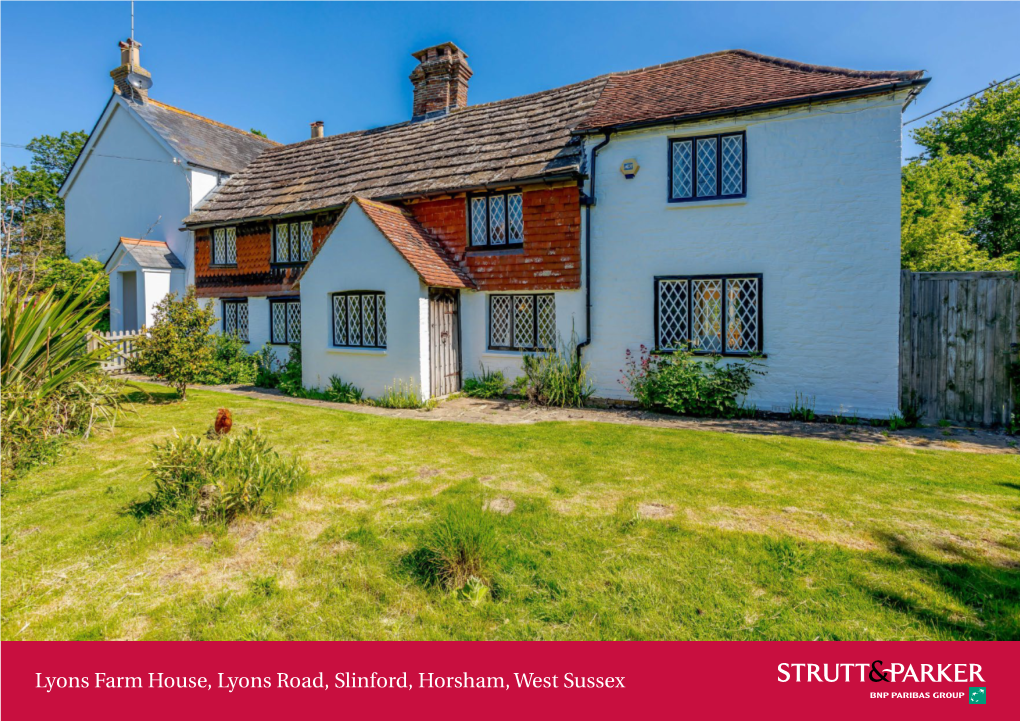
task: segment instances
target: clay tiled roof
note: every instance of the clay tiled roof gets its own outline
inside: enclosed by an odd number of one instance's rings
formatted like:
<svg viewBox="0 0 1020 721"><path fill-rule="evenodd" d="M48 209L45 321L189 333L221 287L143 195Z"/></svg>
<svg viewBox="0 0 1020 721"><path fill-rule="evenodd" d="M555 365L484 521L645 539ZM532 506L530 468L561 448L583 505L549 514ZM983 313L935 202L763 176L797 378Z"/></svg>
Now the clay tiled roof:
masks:
<svg viewBox="0 0 1020 721"><path fill-rule="evenodd" d="M162 137L182 158L194 164L232 174L241 170L268 148L279 146L276 142L148 98L144 103L128 100L128 106Z"/></svg>
<svg viewBox="0 0 1020 721"><path fill-rule="evenodd" d="M718 112L730 112L767 104L780 104L852 91L886 88L892 84L920 79L924 71L883 71L871 72L813 65L766 56L744 50L728 50L610 76L607 84L594 108L578 126L581 130L686 117Z"/></svg>
<svg viewBox="0 0 1020 721"><path fill-rule="evenodd" d="M142 268L153 269L185 269L184 265L163 241L136 239L120 237L118 247L123 246L125 250Z"/></svg>
<svg viewBox="0 0 1020 721"><path fill-rule="evenodd" d="M410 213L396 206L355 198L356 202L372 222L416 271L428 286L455 288L475 288L474 284L469 277L450 257L439 242L423 229Z"/></svg>
<svg viewBox="0 0 1020 721"><path fill-rule="evenodd" d="M183 222L191 225L305 212L343 205L356 195L376 199L476 187L496 183L512 184L515 180L554 177L578 171L581 161L581 145L570 132L594 105L606 80L602 78L527 96L454 110L446 116L431 121L403 124L321 138L267 150L243 171L231 177Z"/></svg>
<svg viewBox="0 0 1020 721"><path fill-rule="evenodd" d="M184 222L193 226L308 212L342 206L356 195L380 200L474 189L489 185L562 176L582 171L583 160L577 132L633 123L654 122L834 97L847 92L879 92L920 79L923 72L867 72L803 64L740 50L730 50L639 70L608 75L549 91L451 111L447 116L425 122L412 122L270 148L212 193Z"/></svg>

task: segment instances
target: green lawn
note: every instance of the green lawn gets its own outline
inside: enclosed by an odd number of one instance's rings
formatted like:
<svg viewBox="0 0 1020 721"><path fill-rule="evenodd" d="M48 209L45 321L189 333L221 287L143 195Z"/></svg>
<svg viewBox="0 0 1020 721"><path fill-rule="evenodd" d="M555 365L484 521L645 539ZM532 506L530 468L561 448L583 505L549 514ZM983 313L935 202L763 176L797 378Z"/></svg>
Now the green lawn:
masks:
<svg viewBox="0 0 1020 721"><path fill-rule="evenodd" d="M499 426L404 420L194 390L186 403L150 402L52 465L36 470L6 490L2 503L2 639L1020 639L1020 457L881 447L861 444L590 423ZM220 405L233 409L235 428L259 426L279 451L300 453L312 470L312 481L267 518L240 520L227 530L136 517L129 508L152 488L145 469L152 443L174 432L204 434ZM512 498L517 510L496 518L502 551L495 558L495 598L477 607L420 584L407 563L430 519L464 496ZM157 400L167 400L169 391L151 386Z"/></svg>

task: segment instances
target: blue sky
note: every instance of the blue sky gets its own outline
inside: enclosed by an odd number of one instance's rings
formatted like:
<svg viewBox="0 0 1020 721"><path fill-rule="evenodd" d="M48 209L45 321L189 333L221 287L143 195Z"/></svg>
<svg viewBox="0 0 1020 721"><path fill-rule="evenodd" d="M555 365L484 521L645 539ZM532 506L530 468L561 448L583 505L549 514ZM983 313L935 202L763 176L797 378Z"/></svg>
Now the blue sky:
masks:
<svg viewBox="0 0 1020 721"><path fill-rule="evenodd" d="M551 88L612 71L626 70L727 48L741 48L807 62L863 69L926 69L934 80L904 117L911 118L1020 71L1020 3L362 3L137 2L136 37L142 44L142 65L153 74L152 97L235 126L260 129L279 142L305 140L311 120L325 120L327 135L407 120L411 107L412 51L451 39L467 52L475 74L470 84L470 103L480 103ZM110 94L109 71L120 62L116 44L130 33L129 2L3 2L0 32L0 134L4 143L23 144L36 135L70 129L91 129ZM29 158L24 150L2 148L3 163L22 164ZM905 135L905 157L915 152Z"/></svg>

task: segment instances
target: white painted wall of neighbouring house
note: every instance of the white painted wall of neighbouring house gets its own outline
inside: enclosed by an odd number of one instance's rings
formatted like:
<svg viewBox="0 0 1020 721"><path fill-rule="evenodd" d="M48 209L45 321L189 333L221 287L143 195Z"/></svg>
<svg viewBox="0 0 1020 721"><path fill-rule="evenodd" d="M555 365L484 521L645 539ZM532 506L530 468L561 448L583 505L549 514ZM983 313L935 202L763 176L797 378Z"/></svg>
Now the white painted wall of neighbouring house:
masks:
<svg viewBox="0 0 1020 721"><path fill-rule="evenodd" d="M900 204L900 127L903 96L899 95L685 125L618 134L598 153L597 206L592 209L593 343L585 353L600 397L627 398L619 381L625 350L654 345L654 276L661 275L763 273L765 377L758 380L748 399L762 410L787 410L797 393L814 398L817 413L829 413L842 408L865 417L884 417L897 410ZM746 129L747 137L747 198L740 201L667 203L668 138ZM641 164L637 177L628 180L618 171L623 160L632 158ZM599 136L588 141L588 148L603 139Z"/></svg>
<svg viewBox="0 0 1020 721"><path fill-rule="evenodd" d="M87 154L79 161L80 167L65 192L66 253L74 261L91 256L105 263L116 247L120 236L164 241L186 266L191 265L187 252L189 232L179 230L180 222L190 211L191 194L186 169L173 163L173 157L133 114L114 101L109 119L97 129L98 135Z"/></svg>
<svg viewBox="0 0 1020 721"><path fill-rule="evenodd" d="M301 278L303 383L306 387L322 389L328 387L331 375L335 375L364 389L366 396L378 397L397 380L410 381L427 391L429 384L428 351L428 290L418 275L355 203L348 209ZM336 348L333 344L332 293L355 290L380 291L386 293L387 345L385 349Z"/></svg>

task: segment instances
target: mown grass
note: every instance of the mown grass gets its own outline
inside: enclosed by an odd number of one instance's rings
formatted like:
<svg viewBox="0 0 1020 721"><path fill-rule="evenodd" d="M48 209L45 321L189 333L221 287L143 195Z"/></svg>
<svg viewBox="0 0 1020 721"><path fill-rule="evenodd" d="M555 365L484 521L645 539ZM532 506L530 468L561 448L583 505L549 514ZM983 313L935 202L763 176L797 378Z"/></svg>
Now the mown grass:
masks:
<svg viewBox="0 0 1020 721"><path fill-rule="evenodd" d="M1020 639L1020 457L868 446L853 443L587 423L498 426L394 419L195 390L185 403L170 403L168 390L147 385L155 399L51 466L36 470L6 489L2 502L2 639ZM300 454L310 467L311 483L280 503L272 518L238 520L227 528L140 517L129 509L153 487L145 472L151 446L174 432L203 434L222 405L234 411L234 428L259 427L279 452ZM492 599L476 605L422 580L413 563L430 528L454 505L503 497L517 504L512 513L492 516L495 544L487 561Z"/></svg>

